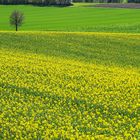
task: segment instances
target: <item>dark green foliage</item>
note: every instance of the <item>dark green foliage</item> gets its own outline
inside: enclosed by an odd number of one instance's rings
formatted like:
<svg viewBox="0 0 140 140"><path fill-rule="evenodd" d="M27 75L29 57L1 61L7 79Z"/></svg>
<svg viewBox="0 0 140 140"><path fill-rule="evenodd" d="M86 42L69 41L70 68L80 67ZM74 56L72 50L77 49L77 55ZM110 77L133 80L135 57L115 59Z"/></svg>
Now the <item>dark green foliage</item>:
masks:
<svg viewBox="0 0 140 140"><path fill-rule="evenodd" d="M0 4L8 5L11 4L15 5L24 4L30 4L43 6L48 5L60 5L67 6L71 5L71 0L0 0Z"/></svg>

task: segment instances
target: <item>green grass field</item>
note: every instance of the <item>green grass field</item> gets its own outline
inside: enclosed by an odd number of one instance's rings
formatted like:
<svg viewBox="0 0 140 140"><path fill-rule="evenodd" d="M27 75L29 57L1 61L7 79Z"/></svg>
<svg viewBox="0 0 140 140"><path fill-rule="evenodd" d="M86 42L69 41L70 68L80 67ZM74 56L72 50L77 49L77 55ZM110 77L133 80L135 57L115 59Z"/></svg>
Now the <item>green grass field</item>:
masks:
<svg viewBox="0 0 140 140"><path fill-rule="evenodd" d="M85 33L47 32L0 32L0 114L0 139L7 140L7 139L42 140L64 140L68 139L72 140L76 139L81 140L88 140L92 139L99 140L122 140L139 139L140 128L139 111L140 99L139 101L140 85L140 34L100 33Z"/></svg>
<svg viewBox="0 0 140 140"><path fill-rule="evenodd" d="M0 6L0 30L14 30L14 28L10 27L9 22L9 16L13 10L17 9L18 10L22 11L25 15L25 22L23 26L22 25L21 30L25 30L50 31L81 31L110 32L121 32L140 33L140 10L138 9L124 9L102 8L95 8L89 7L85 7L80 4L81 5L77 4L75 6L63 8L53 7L48 7L26 6Z"/></svg>

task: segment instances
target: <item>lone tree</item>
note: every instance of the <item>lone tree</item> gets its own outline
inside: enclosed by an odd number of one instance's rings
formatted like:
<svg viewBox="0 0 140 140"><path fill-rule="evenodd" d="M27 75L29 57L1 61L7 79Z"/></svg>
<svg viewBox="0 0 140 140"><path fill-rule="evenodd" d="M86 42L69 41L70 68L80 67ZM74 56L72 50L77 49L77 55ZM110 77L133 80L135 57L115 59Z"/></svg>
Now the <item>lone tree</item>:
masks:
<svg viewBox="0 0 140 140"><path fill-rule="evenodd" d="M18 27L22 25L23 23L24 18L24 14L21 12L16 10L12 12L10 16L10 23L13 27L14 25L16 29L16 31L18 31Z"/></svg>

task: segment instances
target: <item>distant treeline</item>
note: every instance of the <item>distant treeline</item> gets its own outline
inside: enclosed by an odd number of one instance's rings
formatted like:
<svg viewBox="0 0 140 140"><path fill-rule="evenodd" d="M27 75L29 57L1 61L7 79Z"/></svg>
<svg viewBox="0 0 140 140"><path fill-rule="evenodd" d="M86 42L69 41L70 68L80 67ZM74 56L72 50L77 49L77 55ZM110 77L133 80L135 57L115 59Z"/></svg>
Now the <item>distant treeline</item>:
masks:
<svg viewBox="0 0 140 140"><path fill-rule="evenodd" d="M129 3L140 3L140 0L128 0Z"/></svg>
<svg viewBox="0 0 140 140"><path fill-rule="evenodd" d="M88 2L103 3L140 3L140 0L0 0L0 4L6 5L10 5L14 4L12 5L25 4L30 4L43 6L48 5L55 5L66 6L73 5L70 3L75 2Z"/></svg>
<svg viewBox="0 0 140 140"><path fill-rule="evenodd" d="M13 5L26 4L30 4L43 6L48 5L58 5L62 6L60 5L65 6L71 5L71 0L0 0L0 4L7 5Z"/></svg>
<svg viewBox="0 0 140 140"><path fill-rule="evenodd" d="M73 2L88 2L101 3L140 3L140 0L73 0Z"/></svg>

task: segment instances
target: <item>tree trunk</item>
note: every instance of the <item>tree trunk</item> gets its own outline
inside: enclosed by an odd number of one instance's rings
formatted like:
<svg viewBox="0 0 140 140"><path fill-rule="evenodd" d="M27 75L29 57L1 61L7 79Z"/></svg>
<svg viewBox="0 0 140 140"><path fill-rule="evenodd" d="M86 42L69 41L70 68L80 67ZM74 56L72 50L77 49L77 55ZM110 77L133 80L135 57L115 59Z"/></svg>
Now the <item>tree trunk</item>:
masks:
<svg viewBox="0 0 140 140"><path fill-rule="evenodd" d="M18 31L18 26L16 24L16 31Z"/></svg>

